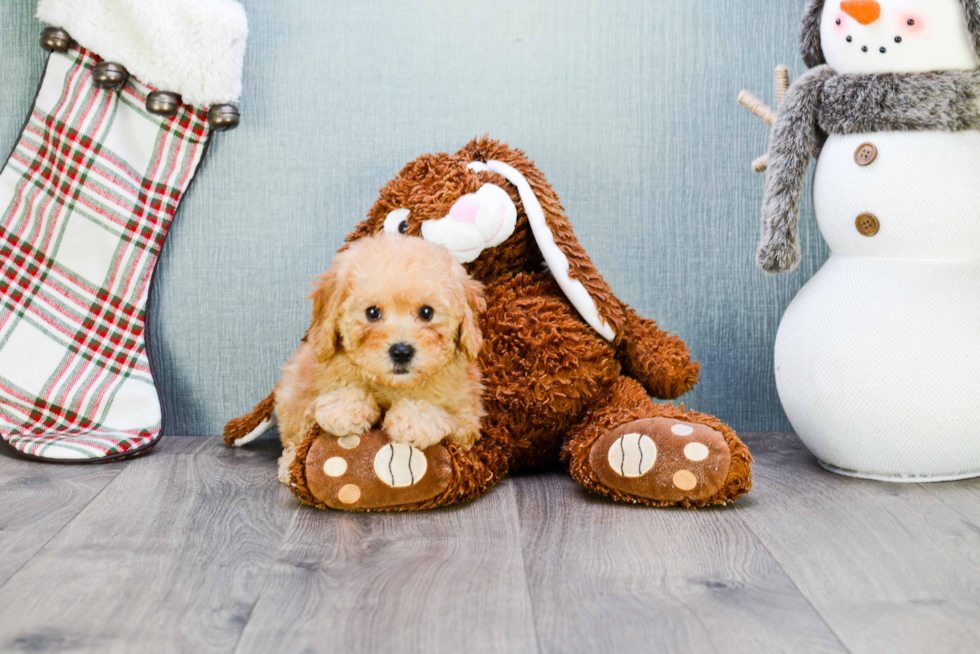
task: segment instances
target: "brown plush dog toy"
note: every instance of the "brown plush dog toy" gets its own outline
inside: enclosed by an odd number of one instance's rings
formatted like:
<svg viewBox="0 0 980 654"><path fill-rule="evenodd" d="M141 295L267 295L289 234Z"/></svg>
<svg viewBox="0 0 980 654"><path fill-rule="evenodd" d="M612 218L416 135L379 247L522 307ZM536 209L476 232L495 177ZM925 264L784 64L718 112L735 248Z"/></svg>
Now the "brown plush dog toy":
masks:
<svg viewBox="0 0 980 654"><path fill-rule="evenodd" d="M486 289L487 309L480 318L484 341L478 362L484 374L486 411L480 439L470 449L448 440L424 451L425 465L401 472L383 431L371 431L352 448L345 448L315 425L303 439L290 470L292 490L302 501L316 506L365 511L426 509L471 500L484 493L510 470L547 466L561 459L574 479L591 491L625 502L659 506L678 505L690 507L722 504L738 498L751 488L750 453L731 428L711 416L651 401L647 395L673 400L695 386L699 369L682 340L659 330L654 322L641 317L613 294L577 240L560 202L543 175L523 153L485 137L471 142L456 154L423 154L384 187L368 216L346 240L353 241L383 231L400 232L444 245ZM272 394L247 415L229 422L224 437L230 445L248 442L276 423ZM330 476L326 461L340 457L348 463L341 478Z"/></svg>

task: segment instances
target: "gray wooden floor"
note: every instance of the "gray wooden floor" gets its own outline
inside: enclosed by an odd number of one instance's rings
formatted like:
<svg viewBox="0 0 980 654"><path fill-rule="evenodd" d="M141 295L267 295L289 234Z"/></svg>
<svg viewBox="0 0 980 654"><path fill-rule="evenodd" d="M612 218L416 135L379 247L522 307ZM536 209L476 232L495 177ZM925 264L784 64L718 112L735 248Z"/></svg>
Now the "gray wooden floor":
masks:
<svg viewBox="0 0 980 654"><path fill-rule="evenodd" d="M471 505L425 513L355 516L301 507L275 480L276 443L269 439L243 451L224 448L216 438L168 438L150 455L126 462L89 466L45 466L0 454L0 651L373 652L709 652L980 652L980 481L897 486L836 477L818 468L792 434L755 434L746 438L756 456L754 492L732 507L698 511L649 509L617 505L592 497L559 472L514 477Z"/></svg>

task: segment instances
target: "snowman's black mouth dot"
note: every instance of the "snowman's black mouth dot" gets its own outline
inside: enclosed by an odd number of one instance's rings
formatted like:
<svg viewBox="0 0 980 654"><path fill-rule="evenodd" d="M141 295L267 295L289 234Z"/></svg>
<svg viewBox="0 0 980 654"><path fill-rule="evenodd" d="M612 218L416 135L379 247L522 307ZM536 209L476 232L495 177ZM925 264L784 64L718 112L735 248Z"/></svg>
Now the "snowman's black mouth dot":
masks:
<svg viewBox="0 0 980 654"><path fill-rule="evenodd" d="M880 50L881 53L886 53L886 49L885 47L881 47Z"/></svg>
<svg viewBox="0 0 980 654"><path fill-rule="evenodd" d="M841 19L836 19L836 24L839 25L841 24Z"/></svg>
<svg viewBox="0 0 980 654"><path fill-rule="evenodd" d="M900 36L896 36L895 38L895 42L897 43L901 43L902 41L902 37Z"/></svg>
<svg viewBox="0 0 980 654"><path fill-rule="evenodd" d="M852 42L852 36L847 36L846 39L847 42Z"/></svg>
<svg viewBox="0 0 980 654"><path fill-rule="evenodd" d="M868 47L866 46L862 46L861 48L862 52L868 52Z"/></svg>

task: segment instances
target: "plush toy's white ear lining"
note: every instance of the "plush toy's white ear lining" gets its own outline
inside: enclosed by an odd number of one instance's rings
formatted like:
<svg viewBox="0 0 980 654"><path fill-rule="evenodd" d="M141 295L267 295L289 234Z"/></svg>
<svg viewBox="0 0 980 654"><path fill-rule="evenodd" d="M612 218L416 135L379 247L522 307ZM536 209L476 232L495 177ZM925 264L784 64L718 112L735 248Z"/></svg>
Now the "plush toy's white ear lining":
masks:
<svg viewBox="0 0 980 654"><path fill-rule="evenodd" d="M507 164L496 160L485 162L472 162L467 166L472 170L479 172L490 171L501 175L517 188L536 242L551 272L568 299L588 324L607 340L612 341L616 338L615 332L609 324L600 317L595 301L581 282L570 277L569 272L570 265L566 255L555 242L554 236L547 224L542 207L526 179L519 171Z"/></svg>

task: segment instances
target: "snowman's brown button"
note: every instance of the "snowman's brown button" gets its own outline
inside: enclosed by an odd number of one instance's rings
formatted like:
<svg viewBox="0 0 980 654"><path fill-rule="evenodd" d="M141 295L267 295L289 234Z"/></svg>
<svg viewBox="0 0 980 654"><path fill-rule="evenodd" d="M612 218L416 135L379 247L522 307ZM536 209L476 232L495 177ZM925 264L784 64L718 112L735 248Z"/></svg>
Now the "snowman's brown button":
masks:
<svg viewBox="0 0 980 654"><path fill-rule="evenodd" d="M876 216L869 213L863 213L858 216L855 222L858 232L864 236L871 237L877 234L880 228L880 223Z"/></svg>
<svg viewBox="0 0 980 654"><path fill-rule="evenodd" d="M864 143L857 148L854 155L855 162L860 166L867 166L874 162L878 154L876 146L870 143Z"/></svg>

